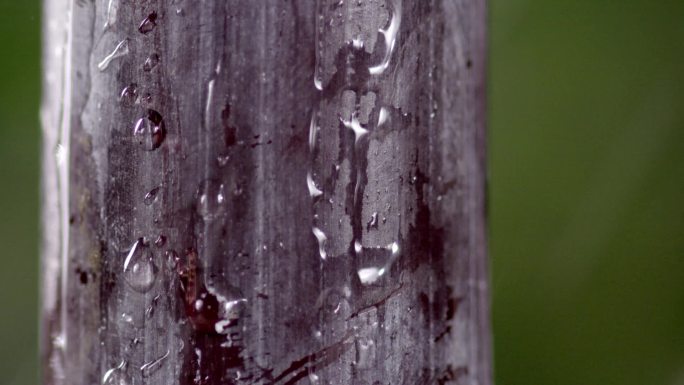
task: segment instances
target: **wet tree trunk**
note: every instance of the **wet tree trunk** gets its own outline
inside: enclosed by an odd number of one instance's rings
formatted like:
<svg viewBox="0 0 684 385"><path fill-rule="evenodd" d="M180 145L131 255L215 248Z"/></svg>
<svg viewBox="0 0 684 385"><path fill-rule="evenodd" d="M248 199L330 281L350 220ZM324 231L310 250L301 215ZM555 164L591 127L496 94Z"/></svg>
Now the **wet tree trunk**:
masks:
<svg viewBox="0 0 684 385"><path fill-rule="evenodd" d="M437 0L169 0L45 0L45 74L43 107L44 147L43 211L44 221L42 351L44 385L141 384L383 384L491 384L485 232L485 142L484 137L485 1Z"/></svg>

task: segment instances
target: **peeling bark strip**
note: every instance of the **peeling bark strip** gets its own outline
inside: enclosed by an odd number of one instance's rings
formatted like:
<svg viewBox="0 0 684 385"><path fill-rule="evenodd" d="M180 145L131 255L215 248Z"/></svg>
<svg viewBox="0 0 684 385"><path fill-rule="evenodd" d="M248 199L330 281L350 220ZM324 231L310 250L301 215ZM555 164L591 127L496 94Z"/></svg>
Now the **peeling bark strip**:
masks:
<svg viewBox="0 0 684 385"><path fill-rule="evenodd" d="M54 0L45 2L45 75L42 117L44 132L44 210L42 356L45 385L230 384L322 384L341 385L490 384L484 189L484 134L485 0L203 0Z"/></svg>

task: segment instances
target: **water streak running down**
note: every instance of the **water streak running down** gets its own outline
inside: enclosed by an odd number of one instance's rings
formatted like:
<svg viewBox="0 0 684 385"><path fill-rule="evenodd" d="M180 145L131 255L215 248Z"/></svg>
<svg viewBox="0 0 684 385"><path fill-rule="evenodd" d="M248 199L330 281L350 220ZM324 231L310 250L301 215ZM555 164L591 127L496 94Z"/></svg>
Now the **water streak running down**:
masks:
<svg viewBox="0 0 684 385"><path fill-rule="evenodd" d="M317 124L317 111L312 112L312 116L309 129L309 148L312 152L315 149L317 137L317 133L319 129L318 125Z"/></svg>
<svg viewBox="0 0 684 385"><path fill-rule="evenodd" d="M165 359L169 356L170 352L168 349L167 352L162 356L141 366L140 368L143 378L148 377L159 369L162 365Z"/></svg>
<svg viewBox="0 0 684 385"><path fill-rule="evenodd" d="M119 0L109 0L108 3L106 17L106 21L103 28L105 30L110 27L114 25L116 22L119 5Z"/></svg>
<svg viewBox="0 0 684 385"><path fill-rule="evenodd" d="M58 166L62 166L66 164L67 158L66 148L60 143L61 144L57 144L56 148L55 153L57 164Z"/></svg>
<svg viewBox="0 0 684 385"><path fill-rule="evenodd" d="M383 35L385 44L385 54L382 61L378 65L370 67L369 71L371 75L381 75L389 66L390 61L396 42L396 40L399 30L401 24L402 10L401 0L393 0L392 5L390 22L386 29L379 29L379 33Z"/></svg>
<svg viewBox="0 0 684 385"><path fill-rule="evenodd" d="M105 71L113 60L120 57L127 55L129 52L128 39L124 39L118 43L111 53L104 58L97 66L100 71Z"/></svg>
<svg viewBox="0 0 684 385"><path fill-rule="evenodd" d="M320 58L322 53L323 43L321 39L322 30L324 25L323 20L324 19L320 9L318 11L319 13L316 20L315 45L316 54L315 55L314 82L314 86L318 91L322 91L323 89L322 81L320 72L321 60ZM319 5L319 9L320 7L323 5Z"/></svg>
<svg viewBox="0 0 684 385"><path fill-rule="evenodd" d="M215 81L215 79L211 79L208 83L207 88L206 102L204 114L204 119L205 125L207 130L209 130L209 124L211 120L211 108L213 104L213 92Z"/></svg>
<svg viewBox="0 0 684 385"><path fill-rule="evenodd" d="M327 254L325 249L325 245L327 240L327 238L325 234L322 230L317 227L312 227L312 231L318 242L319 248L319 253L322 260L324 260L327 258Z"/></svg>

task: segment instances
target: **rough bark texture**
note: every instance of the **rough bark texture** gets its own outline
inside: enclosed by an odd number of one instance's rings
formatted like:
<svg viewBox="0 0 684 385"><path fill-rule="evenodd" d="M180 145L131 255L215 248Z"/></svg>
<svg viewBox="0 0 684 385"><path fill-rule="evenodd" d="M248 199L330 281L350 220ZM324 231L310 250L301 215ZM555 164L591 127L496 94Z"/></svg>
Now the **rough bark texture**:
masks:
<svg viewBox="0 0 684 385"><path fill-rule="evenodd" d="M44 176L43 196L44 216L42 355L45 385L140 384L490 384L490 366L485 231L485 142L484 137L485 5L483 0L213 0L207 1L55 0L45 1Z"/></svg>

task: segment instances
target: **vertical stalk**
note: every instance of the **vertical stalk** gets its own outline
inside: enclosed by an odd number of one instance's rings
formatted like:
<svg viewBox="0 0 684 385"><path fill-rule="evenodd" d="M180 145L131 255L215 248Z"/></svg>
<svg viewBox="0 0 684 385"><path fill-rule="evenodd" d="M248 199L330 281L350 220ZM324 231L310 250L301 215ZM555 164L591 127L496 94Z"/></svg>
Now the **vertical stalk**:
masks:
<svg viewBox="0 0 684 385"><path fill-rule="evenodd" d="M485 234L484 143L485 1L413 0L316 1L312 0L216 1L53 0L45 2L43 214L44 218L42 354L44 384L406 384L491 383Z"/></svg>

